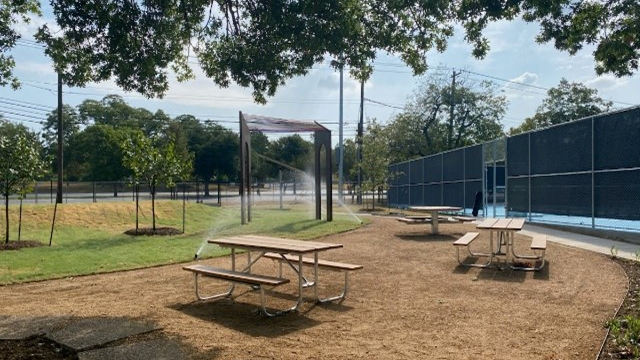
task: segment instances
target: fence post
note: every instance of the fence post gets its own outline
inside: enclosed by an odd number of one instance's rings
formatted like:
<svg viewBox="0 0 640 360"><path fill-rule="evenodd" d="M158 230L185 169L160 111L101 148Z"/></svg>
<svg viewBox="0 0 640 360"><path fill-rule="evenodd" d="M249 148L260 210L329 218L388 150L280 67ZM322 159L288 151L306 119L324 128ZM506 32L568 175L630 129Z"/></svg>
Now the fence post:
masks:
<svg viewBox="0 0 640 360"><path fill-rule="evenodd" d="M592 228L595 228L595 158L594 154L595 150L595 124L594 117L591 117L591 135L592 139L591 144L591 204L592 224Z"/></svg>

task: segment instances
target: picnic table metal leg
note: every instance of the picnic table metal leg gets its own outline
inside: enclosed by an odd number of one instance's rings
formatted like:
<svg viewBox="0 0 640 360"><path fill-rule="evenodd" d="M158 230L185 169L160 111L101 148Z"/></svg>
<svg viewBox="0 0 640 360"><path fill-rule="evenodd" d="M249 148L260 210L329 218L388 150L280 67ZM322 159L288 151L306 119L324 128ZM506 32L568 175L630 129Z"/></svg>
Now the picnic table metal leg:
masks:
<svg viewBox="0 0 640 360"><path fill-rule="evenodd" d="M231 297L232 294L235 287L235 284L231 284L228 291L222 293L206 296L200 294L199 283L198 281L199 275L198 273L194 273L195 290L196 298L200 300L208 300L217 299L225 297Z"/></svg>
<svg viewBox="0 0 640 360"><path fill-rule="evenodd" d="M302 254L299 254L298 265L298 278L299 282L298 287L299 298L297 304L290 310L295 310L299 307L303 300L303 278L304 280L303 273L303 258Z"/></svg>
<svg viewBox="0 0 640 360"><path fill-rule="evenodd" d="M282 277L282 262L286 262L295 272L299 274L300 272L297 267L293 264L286 258L284 254L280 254L282 260L279 261L280 265L279 273L279 277ZM303 287L313 286L313 283L308 280L304 275L302 275L303 281L304 279Z"/></svg>
<svg viewBox="0 0 640 360"><path fill-rule="evenodd" d="M320 299L316 300L320 303L333 302L331 301L341 300L345 299L348 292L349 286L349 279L348 274L349 276L349 271L344 271L345 275L345 281L344 286L342 292L338 295L337 296Z"/></svg>
<svg viewBox="0 0 640 360"><path fill-rule="evenodd" d="M209 300L221 298L226 297L231 297L232 294L235 288L235 284L233 283L230 284L228 291L222 293L206 296L200 294L199 281L198 282L199 277L199 273L194 273L195 290L196 298L200 300ZM235 271L235 249L232 247L231 252L232 270Z"/></svg>
<svg viewBox="0 0 640 360"><path fill-rule="evenodd" d="M319 299L318 294L317 283L318 285L318 254L316 251L314 254L314 295L316 299Z"/></svg>
<svg viewBox="0 0 640 360"><path fill-rule="evenodd" d="M431 211L432 227L432 234L439 234L438 223L438 212L436 211Z"/></svg>

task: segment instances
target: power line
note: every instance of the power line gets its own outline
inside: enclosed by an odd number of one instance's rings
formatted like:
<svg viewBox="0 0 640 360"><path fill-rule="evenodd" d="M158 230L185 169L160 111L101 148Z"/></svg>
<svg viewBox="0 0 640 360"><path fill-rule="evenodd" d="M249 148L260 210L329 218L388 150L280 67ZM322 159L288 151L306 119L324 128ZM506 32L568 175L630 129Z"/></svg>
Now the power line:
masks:
<svg viewBox="0 0 640 360"><path fill-rule="evenodd" d="M23 122L32 123L40 125L44 125L44 122L41 122L33 120L21 119L17 119L10 117L3 117L2 119L8 120L8 121L16 123L17 122Z"/></svg>
<svg viewBox="0 0 640 360"><path fill-rule="evenodd" d="M528 87L539 89L547 91L550 89L544 87L528 84L518 82L511 80L501 78L490 75L483 74L467 70L461 69L461 71L480 76L492 79L501 81L518 85Z"/></svg>
<svg viewBox="0 0 640 360"><path fill-rule="evenodd" d="M392 105L378 101L370 99L365 97L364 100L381 106L397 109L402 110L404 110L404 107L403 107Z"/></svg>
<svg viewBox="0 0 640 360"><path fill-rule="evenodd" d="M38 104L21 101L0 97L0 103L2 103L13 106L17 106L34 110L43 112L47 112L47 113L51 111L51 109Z"/></svg>

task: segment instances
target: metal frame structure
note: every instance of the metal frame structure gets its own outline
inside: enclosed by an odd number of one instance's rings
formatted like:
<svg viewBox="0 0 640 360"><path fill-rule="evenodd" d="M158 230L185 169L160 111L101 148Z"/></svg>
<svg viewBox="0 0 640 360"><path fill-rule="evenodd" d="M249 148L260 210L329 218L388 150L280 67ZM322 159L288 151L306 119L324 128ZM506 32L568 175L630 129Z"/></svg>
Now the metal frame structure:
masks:
<svg viewBox="0 0 640 360"><path fill-rule="evenodd" d="M246 224L251 221L251 142L250 135L251 131L272 132L314 132L315 189L316 219L320 220L322 212L321 175L321 156L323 147L325 152L326 211L326 220L329 222L333 220L332 201L332 164L331 131L317 122L306 122L261 116L250 115L239 112L240 136L240 181L239 192L241 199L241 224Z"/></svg>

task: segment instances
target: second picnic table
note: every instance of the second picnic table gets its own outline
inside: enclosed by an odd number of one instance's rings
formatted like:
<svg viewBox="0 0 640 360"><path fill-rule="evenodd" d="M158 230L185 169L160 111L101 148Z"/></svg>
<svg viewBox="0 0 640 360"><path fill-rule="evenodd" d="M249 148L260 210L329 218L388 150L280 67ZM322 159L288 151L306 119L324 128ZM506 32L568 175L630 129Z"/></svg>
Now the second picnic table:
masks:
<svg viewBox="0 0 640 360"><path fill-rule="evenodd" d="M462 210L462 207L448 206L412 206L407 209L412 211L421 212L429 212L431 215L431 224L432 234L439 234L438 223L439 212L453 212Z"/></svg>

